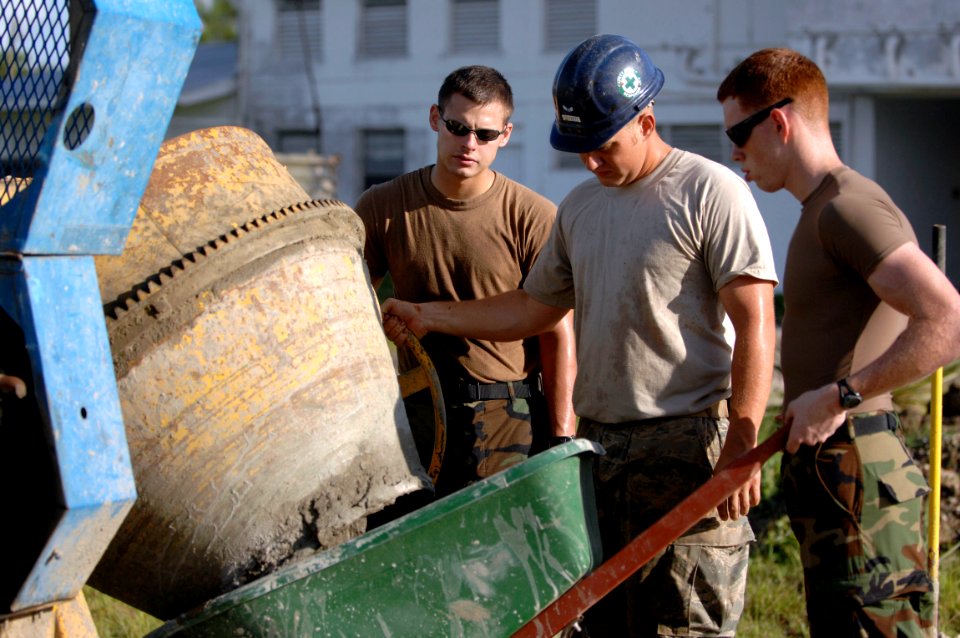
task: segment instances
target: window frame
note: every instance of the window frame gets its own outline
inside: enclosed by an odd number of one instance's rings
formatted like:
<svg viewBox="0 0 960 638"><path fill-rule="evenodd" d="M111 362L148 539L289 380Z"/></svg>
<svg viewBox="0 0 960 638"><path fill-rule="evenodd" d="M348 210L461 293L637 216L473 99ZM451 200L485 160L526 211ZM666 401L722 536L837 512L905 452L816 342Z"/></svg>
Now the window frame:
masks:
<svg viewBox="0 0 960 638"><path fill-rule="evenodd" d="M500 0L451 0L450 7L450 51L458 54L485 53L496 52L500 51L502 46L501 19L501 8L502 4ZM492 15L485 24L481 21L475 28L464 30L464 27L474 27L475 22L470 21L476 16L466 15L462 13L468 5L488 5L483 9L492 9ZM483 15L482 9L478 14Z"/></svg>
<svg viewBox="0 0 960 638"><path fill-rule="evenodd" d="M543 47L545 52L552 53L560 52L565 53L584 40L598 32L598 0L543 0Z"/></svg>
<svg viewBox="0 0 960 638"><path fill-rule="evenodd" d="M406 129L400 126L392 127L363 127L358 130L360 152L359 156L361 191L365 191L370 186L387 181L405 173L406 146L408 135ZM396 139L395 143L389 146L389 150L393 151L386 160L381 160L384 164L392 160L397 162L387 170L379 170L371 171L371 155L370 151L373 142L370 138L376 135L388 136L393 134ZM382 142L378 142L376 148L380 149L387 148Z"/></svg>
<svg viewBox="0 0 960 638"><path fill-rule="evenodd" d="M356 56L360 60L381 60L409 56L410 37L409 18L409 3L405 0L360 0ZM397 23L395 31L393 23Z"/></svg>

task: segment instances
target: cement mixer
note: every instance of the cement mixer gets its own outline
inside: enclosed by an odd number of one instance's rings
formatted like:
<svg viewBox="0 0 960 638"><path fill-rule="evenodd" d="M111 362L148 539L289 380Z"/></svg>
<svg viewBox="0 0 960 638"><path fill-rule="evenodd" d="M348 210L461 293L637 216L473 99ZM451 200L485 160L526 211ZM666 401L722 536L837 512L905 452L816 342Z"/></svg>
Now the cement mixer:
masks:
<svg viewBox="0 0 960 638"><path fill-rule="evenodd" d="M246 129L226 127L198 131L163 143L122 255L97 257L96 264L139 498L90 579L92 586L158 617L166 619L276 569L290 560L335 546L365 531L365 518L405 494L431 486L418 458L402 405L394 367L378 319L377 302L361 257L362 225L350 208L335 200L311 201L261 139Z"/></svg>

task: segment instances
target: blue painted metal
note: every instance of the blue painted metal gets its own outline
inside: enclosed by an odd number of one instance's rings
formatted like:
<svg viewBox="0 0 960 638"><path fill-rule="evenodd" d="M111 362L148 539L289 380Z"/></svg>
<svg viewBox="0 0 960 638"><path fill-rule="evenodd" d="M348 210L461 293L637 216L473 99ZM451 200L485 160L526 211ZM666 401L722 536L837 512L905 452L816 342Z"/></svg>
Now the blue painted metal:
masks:
<svg viewBox="0 0 960 638"><path fill-rule="evenodd" d="M25 344L32 360L34 397L43 415L59 471L60 500L54 507L63 509L47 543L10 607L12 611L74 596L84 584L137 497L114 375L108 338L104 322L93 259L89 256L28 257L20 261L4 261L0 305L23 328ZM21 428L27 424L9 424Z"/></svg>
<svg viewBox="0 0 960 638"><path fill-rule="evenodd" d="M202 25L191 0L96 0L87 16L89 29L79 60L72 61L76 71L71 81L69 72L62 78L70 90L46 132L30 187L0 209L0 252L31 254L120 254L195 50ZM69 139L77 127L75 114L94 118L82 141Z"/></svg>
<svg viewBox="0 0 960 638"><path fill-rule="evenodd" d="M16 611L74 597L88 578L134 502L136 493L92 254L120 254L199 39L202 26L192 0L49 0L45 3L11 0L3 10L7 24L32 24L26 37L34 48L19 52L18 70L0 78L5 122L0 147L4 178L28 178L15 189L10 179L0 180L0 217L0 307L21 329L32 372L30 401L37 402L40 423L9 424L18 428L43 428L58 476L46 507L51 513L37 526L44 532L42 551L26 560L27 574L0 574L0 590L17 594L0 602L0 613ZM0 371L10 354L9 335L1 335ZM4 450L4 458L16 457L17 450ZM27 158L21 163L9 161L17 155ZM20 127L10 136L7 127Z"/></svg>

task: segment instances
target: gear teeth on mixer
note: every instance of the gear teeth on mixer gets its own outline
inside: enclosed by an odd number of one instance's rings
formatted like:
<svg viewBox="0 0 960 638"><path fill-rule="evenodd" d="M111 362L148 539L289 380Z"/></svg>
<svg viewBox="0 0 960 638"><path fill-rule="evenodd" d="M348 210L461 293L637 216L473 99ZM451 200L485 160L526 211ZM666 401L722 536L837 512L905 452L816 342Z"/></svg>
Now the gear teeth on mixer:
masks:
<svg viewBox="0 0 960 638"><path fill-rule="evenodd" d="M202 260L208 258L216 251L242 236L258 230L270 227L272 223L284 220L294 213L316 208L346 206L342 201L333 199L322 199L295 203L282 209L274 210L232 229L227 233L205 243L163 268L143 282L134 286L130 291L124 293L112 302L103 305L106 318L118 321L138 306L144 305L143 311L150 316L158 316L169 309L160 301L146 305L149 298L160 290L180 273L196 265Z"/></svg>

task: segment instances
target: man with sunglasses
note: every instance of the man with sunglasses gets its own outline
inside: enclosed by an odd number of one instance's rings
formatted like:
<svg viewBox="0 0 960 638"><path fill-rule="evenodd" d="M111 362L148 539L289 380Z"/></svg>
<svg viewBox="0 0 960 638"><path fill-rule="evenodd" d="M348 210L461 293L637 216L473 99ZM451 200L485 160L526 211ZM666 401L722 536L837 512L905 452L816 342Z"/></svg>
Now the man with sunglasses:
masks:
<svg viewBox="0 0 960 638"><path fill-rule="evenodd" d="M783 484L792 526L801 548L810 632L813 638L840 636L905 637L935 635L922 521L923 497L929 488L896 434L900 423L893 409L891 390L913 381L960 356L960 297L951 283L921 251L909 221L878 185L842 163L831 140L827 85L822 72L810 59L790 49L764 49L749 56L729 73L716 92L733 146L732 159L740 164L747 179L769 193L785 188L803 205L791 240L785 267L781 359L785 388L783 420L791 428L782 465Z"/></svg>
<svg viewBox="0 0 960 638"><path fill-rule="evenodd" d="M611 556L704 483L720 468L755 446L769 393L775 348L773 297L776 276L767 232L748 186L729 169L698 155L670 147L658 136L653 101L665 81L662 73L637 44L617 35L598 35L581 42L562 62L554 80L555 121L549 141L557 151L576 153L593 177L575 187L561 204L550 239L521 290L471 303L413 305L391 300L384 305L388 330L432 331L507 339L537 333L575 307L578 371L573 399L580 421L577 435L600 442L607 452L594 462L594 480L604 555ZM742 612L751 532L745 514L760 501L759 476L755 477L587 613L585 624L590 636L733 636Z"/></svg>
<svg viewBox="0 0 960 638"><path fill-rule="evenodd" d="M475 299L519 288L546 240L557 209L546 198L490 169L499 149L508 144L512 131L513 98L510 85L497 70L484 66L467 66L448 74L429 113L429 125L438 137L436 163L367 190L354 206L366 227L365 259L376 287L389 271L397 298L416 302ZM436 334L422 340L438 371L448 417L447 447L435 495L443 496L516 463L550 444L551 437L571 437L576 429L571 398L575 369L572 320L569 316L533 339L498 342ZM433 439L433 410L427 390L407 398L405 404L423 461L428 461ZM402 368L415 363L404 360L405 350L400 348Z"/></svg>

